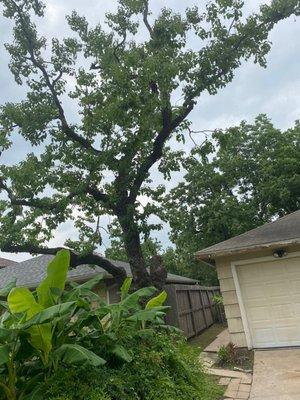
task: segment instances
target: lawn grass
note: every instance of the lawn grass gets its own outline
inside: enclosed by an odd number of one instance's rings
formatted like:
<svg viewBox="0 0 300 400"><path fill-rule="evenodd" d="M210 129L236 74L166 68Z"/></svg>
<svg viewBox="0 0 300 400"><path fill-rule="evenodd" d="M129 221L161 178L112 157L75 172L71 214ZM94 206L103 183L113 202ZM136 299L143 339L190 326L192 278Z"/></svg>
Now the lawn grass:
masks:
<svg viewBox="0 0 300 400"><path fill-rule="evenodd" d="M198 349L199 350L199 354L211 343L215 340L218 335L225 329L225 326L221 324L214 324L206 330L201 334L193 338L189 339L188 344Z"/></svg>

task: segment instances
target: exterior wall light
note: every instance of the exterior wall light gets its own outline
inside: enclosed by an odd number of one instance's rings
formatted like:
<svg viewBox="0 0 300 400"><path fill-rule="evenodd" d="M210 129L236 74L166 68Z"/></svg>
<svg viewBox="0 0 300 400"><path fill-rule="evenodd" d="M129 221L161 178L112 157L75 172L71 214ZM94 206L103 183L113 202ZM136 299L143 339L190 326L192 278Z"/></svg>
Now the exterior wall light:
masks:
<svg viewBox="0 0 300 400"><path fill-rule="evenodd" d="M273 252L273 256L276 258L282 258L286 256L287 255L287 251L284 249L277 249Z"/></svg>

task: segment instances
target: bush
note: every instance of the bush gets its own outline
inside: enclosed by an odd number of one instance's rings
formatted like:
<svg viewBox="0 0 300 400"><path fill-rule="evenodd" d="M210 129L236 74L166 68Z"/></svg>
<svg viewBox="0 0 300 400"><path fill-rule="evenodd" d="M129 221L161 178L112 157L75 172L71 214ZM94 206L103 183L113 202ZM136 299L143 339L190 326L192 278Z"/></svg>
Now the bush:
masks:
<svg viewBox="0 0 300 400"><path fill-rule="evenodd" d="M229 344L225 346L221 346L218 351L218 357L219 365L223 366L226 365L233 365L237 363L238 354L237 349L237 348L233 343L229 343Z"/></svg>
<svg viewBox="0 0 300 400"><path fill-rule="evenodd" d="M160 332L134 337L130 340L126 340L126 347L131 349L134 359L128 364L123 364L116 367L104 366L100 368L88 369L61 369L48 381L44 390L49 400L141 400L214 400L219 399L222 393L222 389L206 376L202 370L196 353L181 339Z"/></svg>

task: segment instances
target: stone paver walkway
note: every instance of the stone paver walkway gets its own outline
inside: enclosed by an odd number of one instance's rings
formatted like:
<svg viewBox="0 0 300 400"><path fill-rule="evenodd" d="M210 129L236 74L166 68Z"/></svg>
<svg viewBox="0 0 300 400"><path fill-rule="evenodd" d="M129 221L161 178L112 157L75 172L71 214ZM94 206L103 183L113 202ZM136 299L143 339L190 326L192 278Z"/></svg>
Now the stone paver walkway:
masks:
<svg viewBox="0 0 300 400"><path fill-rule="evenodd" d="M300 400L300 348L295 349L281 349L262 351L255 351L254 364L254 369L253 382L250 397L251 400Z"/></svg>
<svg viewBox="0 0 300 400"><path fill-rule="evenodd" d="M211 344L210 344L203 350L206 352L215 352L217 353L220 347L225 346L227 346L230 342L230 338L228 329L224 329Z"/></svg>
<svg viewBox="0 0 300 400"><path fill-rule="evenodd" d="M204 367L207 373L213 375L220 377L219 384L227 387L224 395L224 399L233 400L248 400L250 394L252 379L252 375L239 371L216 368L213 367L218 358L217 352L221 346L226 346L229 344L230 340L228 329L224 329L211 344L207 346L200 356Z"/></svg>
<svg viewBox="0 0 300 400"><path fill-rule="evenodd" d="M224 395L224 399L236 400L239 399L248 400L249 398L251 387L251 383L252 379L251 376L242 378L231 378L227 377L227 378L224 377L220 379L219 384L222 385L227 386L227 388Z"/></svg>

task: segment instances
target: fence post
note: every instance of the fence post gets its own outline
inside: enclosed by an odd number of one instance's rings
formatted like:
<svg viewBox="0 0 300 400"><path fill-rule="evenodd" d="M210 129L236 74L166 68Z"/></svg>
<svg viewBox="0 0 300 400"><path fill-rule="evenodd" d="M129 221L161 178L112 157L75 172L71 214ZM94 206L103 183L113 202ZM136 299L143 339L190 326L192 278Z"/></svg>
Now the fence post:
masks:
<svg viewBox="0 0 300 400"><path fill-rule="evenodd" d="M202 308L203 315L206 328L208 327L206 315L204 302L203 299L203 292L202 290L198 291L200 292L200 297Z"/></svg>
<svg viewBox="0 0 300 400"><path fill-rule="evenodd" d="M194 312L192 303L191 299L191 295L189 290L187 290L188 298L190 309L192 325L193 326L194 334L197 335L197 331L196 328Z"/></svg>
<svg viewBox="0 0 300 400"><path fill-rule="evenodd" d="M180 325L179 314L178 304L177 300L176 285L172 284L174 285L167 285L166 284L165 289L167 293L167 298L166 305L171 307L171 309L167 312L166 317L166 322L170 325L176 326L177 328L181 329Z"/></svg>

